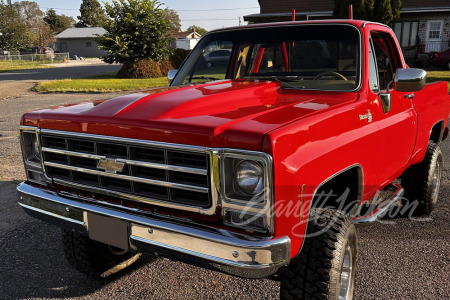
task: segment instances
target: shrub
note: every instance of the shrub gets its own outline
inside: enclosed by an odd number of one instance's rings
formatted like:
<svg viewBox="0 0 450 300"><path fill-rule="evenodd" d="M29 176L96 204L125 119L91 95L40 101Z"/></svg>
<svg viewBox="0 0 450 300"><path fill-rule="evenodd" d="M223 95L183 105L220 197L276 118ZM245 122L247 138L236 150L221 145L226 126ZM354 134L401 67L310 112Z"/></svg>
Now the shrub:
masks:
<svg viewBox="0 0 450 300"><path fill-rule="evenodd" d="M155 78L162 77L163 75L160 68L160 63L153 60L144 59L146 60L140 60L136 62L132 62L124 63L122 67L117 74L117 78Z"/></svg>
<svg viewBox="0 0 450 300"><path fill-rule="evenodd" d="M167 76L168 72L174 68L170 60L164 60L159 63L160 70L163 76Z"/></svg>
<svg viewBox="0 0 450 300"><path fill-rule="evenodd" d="M173 49L169 59L172 65L175 69L178 69L189 54L190 52L190 50L181 49L179 48L175 48L177 49Z"/></svg>

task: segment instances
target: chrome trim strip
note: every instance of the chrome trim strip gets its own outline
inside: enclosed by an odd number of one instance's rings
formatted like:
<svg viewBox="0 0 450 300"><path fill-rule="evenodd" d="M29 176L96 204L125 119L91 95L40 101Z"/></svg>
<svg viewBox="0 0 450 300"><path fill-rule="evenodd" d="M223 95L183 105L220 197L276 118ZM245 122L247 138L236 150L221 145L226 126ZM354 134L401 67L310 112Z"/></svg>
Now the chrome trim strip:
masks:
<svg viewBox="0 0 450 300"><path fill-rule="evenodd" d="M200 229L148 218L90 204L82 202L74 196L70 198L61 196L55 191L43 189L22 182L17 188L19 196L19 202L25 210L29 209L43 214L42 218L46 216L53 217L64 220L65 210L75 211L78 215L82 213L90 212L119 219L128 222L130 230L130 240L129 249L138 252L145 250L145 246L155 246L176 251L200 258L203 260L217 263L227 266L246 270L251 272L247 276L257 278L257 271L268 270L272 275L281 267L290 263L290 238L286 236L272 239L241 235L237 236L233 232L211 228L212 232ZM41 207L52 207L60 210L56 213L33 208L29 204ZM81 225L69 218L66 225ZM50 218L45 219L50 222ZM265 276L269 275L265 271Z"/></svg>
<svg viewBox="0 0 450 300"><path fill-rule="evenodd" d="M173 188L203 193L209 193L209 188L205 187L200 187L187 185L183 184L168 182L161 181L138 177L131 176L119 174L110 173L94 170L65 165L49 162L44 162L44 165L58 168L80 172L114 178L127 180L135 182L145 183L160 186Z"/></svg>
<svg viewBox="0 0 450 300"><path fill-rule="evenodd" d="M128 165L140 166L145 167L159 169L187 173L201 175L208 175L208 170L204 169L201 169L186 167L171 165L166 165L154 163L145 162L132 160L124 159L116 159L117 162L122 162L127 164Z"/></svg>
<svg viewBox="0 0 450 300"><path fill-rule="evenodd" d="M116 159L116 162L122 162L128 165L140 166L145 167L165 170L181 172L202 175L207 175L208 171L205 169L201 169L186 167L171 165L167 165L140 161L125 159ZM91 154L84 153L58 149L42 147L42 151L45 152L60 154L73 156L86 158L93 159L99 159L97 160L107 159L106 156Z"/></svg>
<svg viewBox="0 0 450 300"><path fill-rule="evenodd" d="M79 225L84 226L84 222L75 220L70 218L65 217L57 214L46 211L18 202L18 204L22 207L33 211L36 212L51 216L65 221L73 223Z"/></svg>
<svg viewBox="0 0 450 300"><path fill-rule="evenodd" d="M99 159L99 160L103 159L107 159L107 157L105 156L97 155L93 154L89 154L80 152L76 152L65 150L50 148L46 147L42 147L41 150L41 151L51 153L67 155L73 156L86 158L93 159Z"/></svg>

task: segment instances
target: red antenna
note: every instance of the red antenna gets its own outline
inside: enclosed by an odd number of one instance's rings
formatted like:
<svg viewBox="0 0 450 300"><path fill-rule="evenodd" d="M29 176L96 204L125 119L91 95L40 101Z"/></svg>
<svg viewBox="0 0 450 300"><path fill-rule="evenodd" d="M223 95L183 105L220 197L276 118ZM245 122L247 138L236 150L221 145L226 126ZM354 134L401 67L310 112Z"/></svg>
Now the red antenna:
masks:
<svg viewBox="0 0 450 300"><path fill-rule="evenodd" d="M295 21L296 19L295 13L295 9L292 9L292 21Z"/></svg>
<svg viewBox="0 0 450 300"><path fill-rule="evenodd" d="M349 19L353 19L353 6L351 5L349 5Z"/></svg>

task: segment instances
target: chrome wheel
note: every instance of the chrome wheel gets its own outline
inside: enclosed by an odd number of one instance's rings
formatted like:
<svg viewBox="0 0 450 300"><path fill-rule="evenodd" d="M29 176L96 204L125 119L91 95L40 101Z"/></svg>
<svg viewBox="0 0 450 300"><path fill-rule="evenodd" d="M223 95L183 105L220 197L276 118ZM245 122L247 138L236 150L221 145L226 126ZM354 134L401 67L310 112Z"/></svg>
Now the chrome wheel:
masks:
<svg viewBox="0 0 450 300"><path fill-rule="evenodd" d="M437 161L433 175L432 184L432 194L431 196L432 198L432 202L434 205L437 201L438 196L439 192L440 185L441 171L441 166L439 161Z"/></svg>
<svg viewBox="0 0 450 300"><path fill-rule="evenodd" d="M339 300L343 300L352 299L353 279L353 258L352 251L349 245L347 245L345 251L341 267L340 279L339 294Z"/></svg>

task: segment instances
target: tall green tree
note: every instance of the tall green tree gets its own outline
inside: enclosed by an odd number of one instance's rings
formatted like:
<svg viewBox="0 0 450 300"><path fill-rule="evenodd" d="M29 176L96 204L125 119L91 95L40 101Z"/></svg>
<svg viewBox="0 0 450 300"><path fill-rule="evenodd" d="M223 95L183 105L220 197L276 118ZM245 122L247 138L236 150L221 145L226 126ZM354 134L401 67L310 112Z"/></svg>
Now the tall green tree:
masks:
<svg viewBox="0 0 450 300"><path fill-rule="evenodd" d="M67 16L63 14L62 15L58 15L54 9L50 8L46 13L45 17L43 19L50 27L50 28L53 32L58 33L63 31L68 28L72 27L75 23L75 20L71 17Z"/></svg>
<svg viewBox="0 0 450 300"><path fill-rule="evenodd" d="M148 59L159 62L167 58L169 53L167 48L171 39L169 34L170 24L166 17L164 10L160 8L161 4L156 0L113 0L111 4L105 2L105 7L107 18L103 25L107 33L97 38L100 48L109 54L102 58L106 63L131 63Z"/></svg>
<svg viewBox="0 0 450 300"><path fill-rule="evenodd" d="M165 8L164 11L168 20L169 20L169 31L172 32L176 32L181 31L181 21L179 17L179 16L175 10L167 8Z"/></svg>
<svg viewBox="0 0 450 300"><path fill-rule="evenodd" d="M79 21L76 25L76 27L101 27L105 19L105 13L99 2L96 0L83 0L80 6L80 13L81 15L77 17Z"/></svg>
<svg viewBox="0 0 450 300"><path fill-rule="evenodd" d="M333 18L346 19L349 17L349 5L353 5L353 18L358 19L372 21L386 24L390 24L394 19L399 18L400 14L401 6L401 0L335 0L334 3Z"/></svg>
<svg viewBox="0 0 450 300"><path fill-rule="evenodd" d="M19 49L24 48L30 46L32 42L32 34L31 32L25 23L20 17L18 13L16 12L12 6L1 3L0 6L0 49L5 50L12 51L10 52L21 50Z"/></svg>
<svg viewBox="0 0 450 300"><path fill-rule="evenodd" d="M201 27L194 25L192 25L187 28L187 32L193 32L195 30L198 34L203 35L207 32L207 30Z"/></svg>

